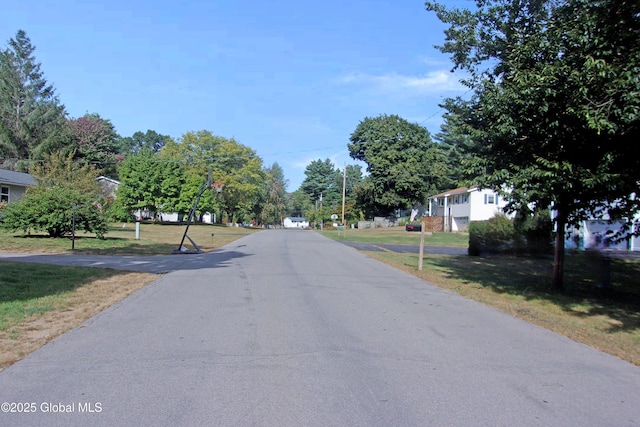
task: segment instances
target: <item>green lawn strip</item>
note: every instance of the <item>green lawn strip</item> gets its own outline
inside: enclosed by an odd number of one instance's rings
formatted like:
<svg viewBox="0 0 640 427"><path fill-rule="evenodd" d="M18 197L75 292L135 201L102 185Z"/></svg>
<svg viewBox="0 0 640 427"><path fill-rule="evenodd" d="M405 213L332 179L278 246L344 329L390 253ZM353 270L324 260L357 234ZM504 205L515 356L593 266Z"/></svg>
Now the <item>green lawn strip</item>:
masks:
<svg viewBox="0 0 640 427"><path fill-rule="evenodd" d="M419 245L421 238L421 232L407 232L402 229L395 227L391 229L355 230L348 229L345 234L336 230L328 230L321 233L330 238L338 241L342 240L360 242L366 243ZM449 233L438 232L434 233L425 233L425 245L430 246L444 246L467 247L469 242L469 238L467 233Z"/></svg>
<svg viewBox="0 0 640 427"><path fill-rule="evenodd" d="M0 331L9 331L27 317L63 308L65 304L65 297L74 290L97 279L109 277L119 273L113 270L62 266L55 266L40 264L24 264L0 261Z"/></svg>

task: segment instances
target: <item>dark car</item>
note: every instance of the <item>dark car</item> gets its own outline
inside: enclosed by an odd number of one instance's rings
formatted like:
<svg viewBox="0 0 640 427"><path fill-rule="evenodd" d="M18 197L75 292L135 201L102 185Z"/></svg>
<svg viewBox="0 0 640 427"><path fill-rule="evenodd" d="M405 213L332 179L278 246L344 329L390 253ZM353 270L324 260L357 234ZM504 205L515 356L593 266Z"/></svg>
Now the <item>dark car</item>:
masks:
<svg viewBox="0 0 640 427"><path fill-rule="evenodd" d="M421 224L406 224L406 231L421 231Z"/></svg>

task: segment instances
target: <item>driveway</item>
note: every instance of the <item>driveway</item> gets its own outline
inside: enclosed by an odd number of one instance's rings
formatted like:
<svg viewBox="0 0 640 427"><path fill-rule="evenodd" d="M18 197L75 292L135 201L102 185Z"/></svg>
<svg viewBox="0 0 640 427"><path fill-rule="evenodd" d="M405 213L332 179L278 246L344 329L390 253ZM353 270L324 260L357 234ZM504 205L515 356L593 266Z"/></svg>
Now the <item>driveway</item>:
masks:
<svg viewBox="0 0 640 427"><path fill-rule="evenodd" d="M22 413L0 412L0 425L15 426L135 425L146 426L471 426L630 426L640 424L640 368L439 288L313 232L276 230L249 235L215 252L174 261L185 265L184 269L165 261L166 275L0 373L0 401L3 408Z"/></svg>

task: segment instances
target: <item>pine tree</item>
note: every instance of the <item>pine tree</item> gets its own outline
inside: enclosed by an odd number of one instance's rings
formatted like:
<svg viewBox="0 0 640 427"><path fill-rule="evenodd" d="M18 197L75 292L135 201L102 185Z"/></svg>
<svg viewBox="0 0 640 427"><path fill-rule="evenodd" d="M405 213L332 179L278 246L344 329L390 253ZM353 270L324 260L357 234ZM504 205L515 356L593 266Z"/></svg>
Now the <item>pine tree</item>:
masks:
<svg viewBox="0 0 640 427"><path fill-rule="evenodd" d="M15 164L17 160L26 160L38 158L58 144L63 134L65 107L60 104L53 87L47 83L34 56L35 48L23 30L19 30L14 38L9 40L7 49L0 51L0 163L7 165Z"/></svg>

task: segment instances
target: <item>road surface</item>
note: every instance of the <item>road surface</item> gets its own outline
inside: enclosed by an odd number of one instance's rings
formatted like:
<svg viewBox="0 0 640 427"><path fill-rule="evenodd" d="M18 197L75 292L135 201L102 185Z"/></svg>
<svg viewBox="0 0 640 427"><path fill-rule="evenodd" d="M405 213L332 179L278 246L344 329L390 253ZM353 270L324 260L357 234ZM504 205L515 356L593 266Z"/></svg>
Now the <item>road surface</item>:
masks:
<svg viewBox="0 0 640 427"><path fill-rule="evenodd" d="M640 424L640 368L429 284L311 231L273 230L246 236L215 252L184 261L186 269L169 269L170 273L0 373L0 426L212 426L636 426Z"/></svg>

